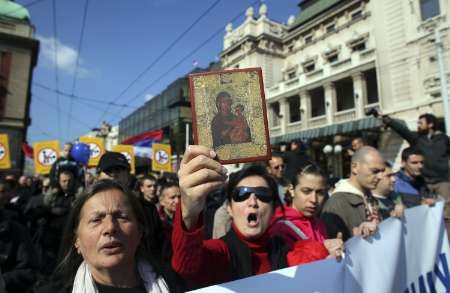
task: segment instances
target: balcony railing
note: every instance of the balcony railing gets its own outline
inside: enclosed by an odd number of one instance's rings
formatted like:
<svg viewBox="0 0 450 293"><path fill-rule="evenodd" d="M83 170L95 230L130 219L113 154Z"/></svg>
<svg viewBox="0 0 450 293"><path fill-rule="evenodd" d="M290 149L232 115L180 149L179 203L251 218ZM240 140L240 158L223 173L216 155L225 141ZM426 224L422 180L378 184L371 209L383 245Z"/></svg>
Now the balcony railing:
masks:
<svg viewBox="0 0 450 293"><path fill-rule="evenodd" d="M335 113L334 117L334 121L337 123L341 122L345 122L353 120L357 119L356 118L356 111L353 107L353 109L346 110Z"/></svg>
<svg viewBox="0 0 450 293"><path fill-rule="evenodd" d="M312 118L309 119L308 127L311 128L319 127L324 126L327 124L327 120L325 115L321 116L320 116Z"/></svg>

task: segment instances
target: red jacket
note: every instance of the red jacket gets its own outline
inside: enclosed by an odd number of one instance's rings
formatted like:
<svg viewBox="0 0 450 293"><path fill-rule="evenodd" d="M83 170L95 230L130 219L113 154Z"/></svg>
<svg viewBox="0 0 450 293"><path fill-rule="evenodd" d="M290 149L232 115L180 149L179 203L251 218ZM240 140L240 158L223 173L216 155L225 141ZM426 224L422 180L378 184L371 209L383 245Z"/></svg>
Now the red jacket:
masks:
<svg viewBox="0 0 450 293"><path fill-rule="evenodd" d="M230 255L227 247L224 241L220 239L207 240L203 240L203 224L199 223L197 227L189 231L187 230L182 221L180 205L178 205L174 221L172 237L172 247L173 249L172 262L173 269L182 276L186 282L188 288L197 288L232 281L231 274L229 271L230 263ZM241 233L233 226L232 227L242 242L246 244L252 251L252 264L254 275L270 272L271 268L267 248L268 234L266 233L256 240L252 240L244 239ZM288 253L287 258L289 266L302 264L322 259L328 256L328 252L323 245L315 241L299 241L296 245L294 250Z"/></svg>
<svg viewBox="0 0 450 293"><path fill-rule="evenodd" d="M318 217L310 218L306 217L299 211L292 207L284 206L284 212L280 207L276 209L275 213L273 217L269 231L270 236L280 236L291 248L295 242L302 239L294 230L283 222L281 221L286 220L292 222L297 227L310 239L323 243L327 238L326 228L323 222Z"/></svg>

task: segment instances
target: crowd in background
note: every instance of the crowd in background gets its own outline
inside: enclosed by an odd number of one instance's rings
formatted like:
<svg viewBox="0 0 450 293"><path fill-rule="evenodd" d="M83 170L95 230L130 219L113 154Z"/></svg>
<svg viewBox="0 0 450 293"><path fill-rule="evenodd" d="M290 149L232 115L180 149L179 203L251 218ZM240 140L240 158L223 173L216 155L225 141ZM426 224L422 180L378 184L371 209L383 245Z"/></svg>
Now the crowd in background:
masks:
<svg viewBox="0 0 450 293"><path fill-rule="evenodd" d="M351 168L349 177L337 179L323 170L307 156L301 140L292 141L284 148L277 148L269 161L248 164L240 171L231 174L219 163L215 152L203 146L190 146L184 155L178 174L168 173L131 175L128 160L121 153L107 152L102 156L96 169L90 171L70 157L71 143L65 145L60 157L54 164L48 176L20 176L6 175L0 182L0 262L3 287L9 292L117 292L128 287L130 292L177 292L233 280L289 266L302 264L325 258L341 258L345 241L354 236L368 236L376 233L379 223L389 217L402 217L404 209L424 204L433 205L439 196L450 198L449 167L450 143L448 137L436 129L437 121L432 114L419 116L418 132L411 132L393 119L380 115L385 123L407 140L410 145L401 152L401 170L395 170L379 151L359 137L353 139L350 152ZM450 220L449 211L446 209L446 225Z"/></svg>

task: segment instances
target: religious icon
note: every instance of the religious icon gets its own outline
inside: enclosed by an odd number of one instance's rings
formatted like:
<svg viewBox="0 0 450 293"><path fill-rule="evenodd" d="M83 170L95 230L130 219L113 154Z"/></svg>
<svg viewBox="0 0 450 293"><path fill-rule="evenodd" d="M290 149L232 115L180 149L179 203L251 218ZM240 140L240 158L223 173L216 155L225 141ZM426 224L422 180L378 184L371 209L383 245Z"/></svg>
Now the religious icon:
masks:
<svg viewBox="0 0 450 293"><path fill-rule="evenodd" d="M232 163L265 160L270 159L270 149L262 73L260 68L251 68L191 74L189 80L193 118L194 143L207 146L215 150L218 155L219 161L223 163Z"/></svg>

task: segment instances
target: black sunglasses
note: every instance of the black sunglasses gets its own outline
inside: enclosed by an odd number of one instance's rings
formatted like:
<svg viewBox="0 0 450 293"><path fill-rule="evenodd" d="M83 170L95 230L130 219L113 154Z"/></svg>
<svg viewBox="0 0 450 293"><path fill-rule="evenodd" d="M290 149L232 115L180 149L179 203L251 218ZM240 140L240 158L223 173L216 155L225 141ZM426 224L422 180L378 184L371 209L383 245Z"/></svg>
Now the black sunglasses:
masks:
<svg viewBox="0 0 450 293"><path fill-rule="evenodd" d="M252 193L254 193L258 200L268 203L274 200L273 199L272 193L270 189L266 187L247 187L241 186L243 187L237 187L233 190L232 195L232 199L236 202L240 202L244 201L248 199Z"/></svg>

